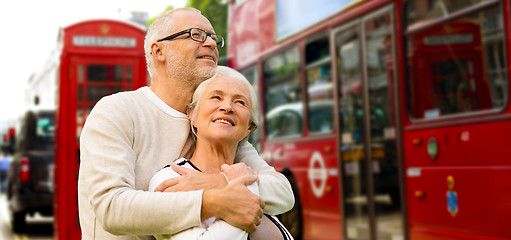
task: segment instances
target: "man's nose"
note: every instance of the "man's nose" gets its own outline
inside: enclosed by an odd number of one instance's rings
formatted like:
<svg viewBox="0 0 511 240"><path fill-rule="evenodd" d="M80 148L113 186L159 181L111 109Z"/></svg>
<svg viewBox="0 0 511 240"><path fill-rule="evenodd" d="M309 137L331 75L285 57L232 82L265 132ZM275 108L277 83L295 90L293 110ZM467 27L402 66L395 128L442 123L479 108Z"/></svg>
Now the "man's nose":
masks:
<svg viewBox="0 0 511 240"><path fill-rule="evenodd" d="M216 42L211 36L207 36L205 41L203 42L203 46L208 47L216 48L217 46Z"/></svg>

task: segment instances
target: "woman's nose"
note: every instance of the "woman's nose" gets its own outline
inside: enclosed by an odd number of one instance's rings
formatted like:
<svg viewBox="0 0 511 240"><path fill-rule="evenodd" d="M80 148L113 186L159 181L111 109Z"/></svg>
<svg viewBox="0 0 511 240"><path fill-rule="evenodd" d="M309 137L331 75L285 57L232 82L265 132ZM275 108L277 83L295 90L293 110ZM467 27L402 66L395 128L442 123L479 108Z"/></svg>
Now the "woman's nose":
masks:
<svg viewBox="0 0 511 240"><path fill-rule="evenodd" d="M225 103L220 106L220 110L223 112L229 113L234 111L233 107L229 104L227 103Z"/></svg>

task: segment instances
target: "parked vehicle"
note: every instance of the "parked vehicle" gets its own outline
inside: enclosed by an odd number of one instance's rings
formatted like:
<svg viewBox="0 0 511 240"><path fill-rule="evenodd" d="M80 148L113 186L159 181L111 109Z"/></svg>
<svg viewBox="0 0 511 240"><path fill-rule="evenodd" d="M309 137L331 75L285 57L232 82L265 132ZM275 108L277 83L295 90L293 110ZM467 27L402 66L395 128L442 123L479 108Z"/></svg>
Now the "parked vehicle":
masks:
<svg viewBox="0 0 511 240"><path fill-rule="evenodd" d="M27 214L32 215L37 212L44 216L53 216L53 197L54 187L53 183L54 161L54 111L37 111L39 112L28 111L22 119L16 130L16 143L12 160L9 167L8 174L8 179L7 196L9 213L11 217L11 224L13 231L17 232L24 231L26 224L25 218Z"/></svg>

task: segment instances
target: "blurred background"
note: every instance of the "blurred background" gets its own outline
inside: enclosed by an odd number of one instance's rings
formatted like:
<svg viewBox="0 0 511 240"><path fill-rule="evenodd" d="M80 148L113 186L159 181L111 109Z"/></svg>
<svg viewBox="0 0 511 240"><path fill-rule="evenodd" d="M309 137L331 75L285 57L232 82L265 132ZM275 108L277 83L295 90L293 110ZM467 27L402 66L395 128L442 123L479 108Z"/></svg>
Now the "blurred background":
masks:
<svg viewBox="0 0 511 240"><path fill-rule="evenodd" d="M57 45L58 35L61 28L85 20L103 18L130 21L145 28L150 20L169 8L186 6L186 0L177 0L167 1L151 0L143 2L135 0L120 1L103 1L99 0L83 1L50 0L46 1L27 0L29 1L1 1L0 6L3 13L0 17L1 27L4 32L0 41L0 50L4 57L0 58L0 70L3 76L0 80L0 104L2 111L0 115L0 130L5 129L5 122L12 123L13 119L19 117L27 106L24 100L24 91L32 76L45 65L45 60L51 57L52 52L57 51Z"/></svg>
<svg viewBox="0 0 511 240"><path fill-rule="evenodd" d="M218 25L217 32L221 30L225 37L227 23L226 19L228 6L226 1L220 1L172 0L168 1L154 0L143 1L135 0L121 0L103 1L99 0L83 1L52 0L44 1L30 0L26 1L4 1L0 2L2 13L0 17L0 27L4 33L0 39L0 74L0 129L2 150L0 154L0 239L53 239L53 214L47 212L43 214L36 213L23 216L28 224L27 228L18 228L11 223L17 222L15 214L11 211L9 206L12 196L8 196L7 170L15 157L16 131L24 127L26 122L35 121L40 127L37 131L46 137L46 142L42 141L36 144L45 144L53 149L54 137L54 119L53 112L57 107L58 92L56 94L57 78L56 73L60 63L59 57L62 51L59 39L62 34L62 29L81 22L98 19L105 19L124 22L135 25L141 29L145 30L157 16L166 11L176 8L188 6L198 8L211 15L220 13L221 15L210 19L214 26ZM53 167L53 163L43 166L39 164L33 164L31 158L32 178L36 169ZM35 107L38 111L37 115L28 116L27 111L34 110ZM42 100L39 104L34 103L34 95ZM223 49L222 55L227 51Z"/></svg>
<svg viewBox="0 0 511 240"><path fill-rule="evenodd" d="M142 45L147 27L157 15L171 9L185 6L196 7L210 20L217 34L225 38L226 46L220 49L219 63L237 69L252 83L258 94L260 126L249 139L264 160L287 178L293 189L296 204L291 210L278 216L296 239L351 239L364 240L443 239L511 239L511 157L511 107L509 103L511 56L511 3L507 0L150 0L29 1L0 1L0 135L0 239L80 239L76 193L79 164L79 139L83 125L95 103L103 96L144 86L149 82Z"/></svg>

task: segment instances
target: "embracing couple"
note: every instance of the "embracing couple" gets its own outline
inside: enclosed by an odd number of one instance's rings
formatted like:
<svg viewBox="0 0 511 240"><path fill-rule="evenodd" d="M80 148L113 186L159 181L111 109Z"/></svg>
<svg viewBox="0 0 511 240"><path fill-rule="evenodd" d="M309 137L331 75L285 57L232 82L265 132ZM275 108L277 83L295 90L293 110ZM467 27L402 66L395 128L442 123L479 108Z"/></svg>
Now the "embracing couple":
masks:
<svg viewBox="0 0 511 240"><path fill-rule="evenodd" d="M255 91L245 77L238 72L227 67L217 67L218 47L223 47L224 39L216 34L209 21L198 10L191 8L179 8L159 16L148 29L145 42L145 51L151 82L150 86L105 97L98 102L88 117L80 138L81 159L78 186L79 213L83 239L267 239L292 239L289 233L274 216L290 210L294 203L291 187L285 176L277 172L262 159L246 139L258 126L257 103Z"/></svg>

